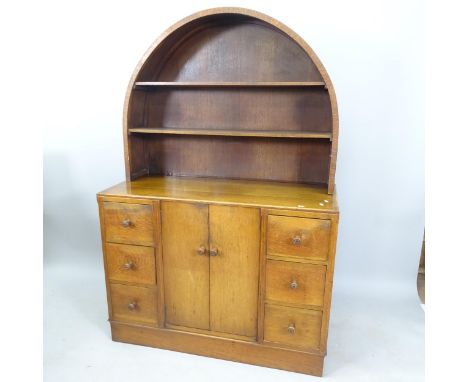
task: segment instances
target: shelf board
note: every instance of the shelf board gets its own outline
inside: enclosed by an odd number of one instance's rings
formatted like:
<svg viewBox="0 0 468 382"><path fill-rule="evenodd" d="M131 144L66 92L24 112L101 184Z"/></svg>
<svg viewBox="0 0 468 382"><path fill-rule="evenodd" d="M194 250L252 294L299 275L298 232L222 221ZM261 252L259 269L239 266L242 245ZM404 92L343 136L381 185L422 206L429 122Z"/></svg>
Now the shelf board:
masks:
<svg viewBox="0 0 468 382"><path fill-rule="evenodd" d="M144 87L151 87L149 88L157 87L180 88L221 88L225 87L246 88L263 88L267 87L273 88L277 87L282 88L291 88L298 87L302 88L307 87L321 87L326 88L325 82L135 82L135 88Z"/></svg>
<svg viewBox="0 0 468 382"><path fill-rule="evenodd" d="M230 130L208 129L186 129L164 128L145 128L141 127L139 128L130 128L129 132L133 134L135 133L154 134L189 135L218 136L228 136L251 137L280 138L297 138L320 139L332 139L332 134L327 132L317 132L295 131L278 131L268 130L264 131L252 130Z"/></svg>

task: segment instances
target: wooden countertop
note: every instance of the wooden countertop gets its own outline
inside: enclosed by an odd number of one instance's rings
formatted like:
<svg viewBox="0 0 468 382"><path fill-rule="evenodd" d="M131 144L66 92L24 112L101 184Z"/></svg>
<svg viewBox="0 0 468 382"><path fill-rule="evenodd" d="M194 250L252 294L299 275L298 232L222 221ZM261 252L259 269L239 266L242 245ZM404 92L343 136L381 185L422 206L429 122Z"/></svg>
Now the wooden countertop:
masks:
<svg viewBox="0 0 468 382"><path fill-rule="evenodd" d="M280 208L299 210L311 210L330 213L338 213L338 206L335 194L329 195L326 187L311 185L291 183L224 179L152 176L148 176L129 182L123 182L116 185L99 193L98 196L113 196L141 198L151 198L165 200L181 200L197 202L202 202Z"/></svg>

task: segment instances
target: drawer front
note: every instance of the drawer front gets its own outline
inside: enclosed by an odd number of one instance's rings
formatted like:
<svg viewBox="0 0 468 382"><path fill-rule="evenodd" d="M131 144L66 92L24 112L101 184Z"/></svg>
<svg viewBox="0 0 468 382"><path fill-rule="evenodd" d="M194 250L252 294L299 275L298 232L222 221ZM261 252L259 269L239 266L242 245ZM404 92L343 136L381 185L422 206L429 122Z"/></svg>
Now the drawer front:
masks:
<svg viewBox="0 0 468 382"><path fill-rule="evenodd" d="M264 331L264 341L304 350L318 350L320 346L322 315L322 311L309 310L297 308L283 307L267 304L265 306Z"/></svg>
<svg viewBox="0 0 468 382"><path fill-rule="evenodd" d="M300 263L271 260L267 260L266 271L266 300L288 303L293 303L306 305L323 306L323 300L326 270L326 266Z"/></svg>
<svg viewBox="0 0 468 382"><path fill-rule="evenodd" d="M153 210L151 205L135 204L108 202L103 202L106 228L106 240L109 242L129 244L134 244L148 246L152 246L154 242L153 235Z"/></svg>
<svg viewBox="0 0 468 382"><path fill-rule="evenodd" d="M268 255L284 256L322 260L327 260L328 257L331 221L328 220L283 216L268 215L267 240L267 247Z"/></svg>
<svg viewBox="0 0 468 382"><path fill-rule="evenodd" d="M156 299L156 290L153 288L140 287L117 284L110 283L110 287L111 293L112 313L113 320L119 321L123 321L140 323L154 325L157 323Z"/></svg>
<svg viewBox="0 0 468 382"><path fill-rule="evenodd" d="M122 244L106 243L106 256L107 260L108 276L111 281L135 282L136 283L154 285L156 281L154 249L150 247L126 245Z"/></svg>

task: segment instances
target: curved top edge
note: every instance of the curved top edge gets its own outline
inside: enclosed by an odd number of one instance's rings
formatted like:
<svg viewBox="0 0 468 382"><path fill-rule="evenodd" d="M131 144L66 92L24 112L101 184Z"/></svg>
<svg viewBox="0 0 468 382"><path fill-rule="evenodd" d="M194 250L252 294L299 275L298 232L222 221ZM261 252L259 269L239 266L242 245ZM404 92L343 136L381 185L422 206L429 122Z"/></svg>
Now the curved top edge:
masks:
<svg viewBox="0 0 468 382"><path fill-rule="evenodd" d="M319 58L307 43L296 33L291 29L279 21L267 15L257 11L245 8L237 7L218 7L204 10L194 13L180 20L165 30L153 43L145 53L137 65L133 73L128 86L127 93L131 90L136 79L144 64L153 52L166 38L178 29L191 22L198 19L209 16L227 14L237 14L252 17L262 21L275 27L288 36L300 46L305 51L317 68L329 90L334 93L333 85L327 72Z"/></svg>
<svg viewBox="0 0 468 382"><path fill-rule="evenodd" d="M124 105L123 125L125 143L124 147L127 178L129 173L128 165L129 157L128 148L126 142L126 137L128 130L128 108L130 100L130 96L136 79L144 64L156 48L170 35L178 29L195 20L208 16L224 14L235 14L253 17L275 27L284 33L297 43L308 55L317 68L325 83L329 93L331 103L332 115L332 132L333 138L332 142L331 155L329 185L329 192L332 193L334 188L334 178L335 174L338 132L338 111L335 91L330 78L325 68L319 58L305 40L290 28L274 18L257 11L240 7L217 7L200 11L192 14L180 20L165 30L153 43L145 53L137 65L133 73L127 88Z"/></svg>

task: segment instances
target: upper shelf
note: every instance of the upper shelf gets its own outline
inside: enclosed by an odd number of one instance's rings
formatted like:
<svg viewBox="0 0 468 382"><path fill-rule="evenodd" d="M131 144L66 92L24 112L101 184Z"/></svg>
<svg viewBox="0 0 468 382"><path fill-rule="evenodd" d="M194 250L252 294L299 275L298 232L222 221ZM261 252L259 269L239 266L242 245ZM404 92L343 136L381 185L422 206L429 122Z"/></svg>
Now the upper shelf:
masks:
<svg viewBox="0 0 468 382"><path fill-rule="evenodd" d="M325 82L179 82L135 82L135 88L153 88L157 87L174 88L227 88L231 87L238 88L307 88L312 87L325 88L326 90Z"/></svg>
<svg viewBox="0 0 468 382"><path fill-rule="evenodd" d="M191 129L169 128L150 128L141 127L137 128L130 128L129 133L158 134L183 135L223 136L252 137L279 138L296 138L319 139L332 139L332 134L327 132L297 131L288 131L284 130L280 131L266 130L233 130L211 129Z"/></svg>

